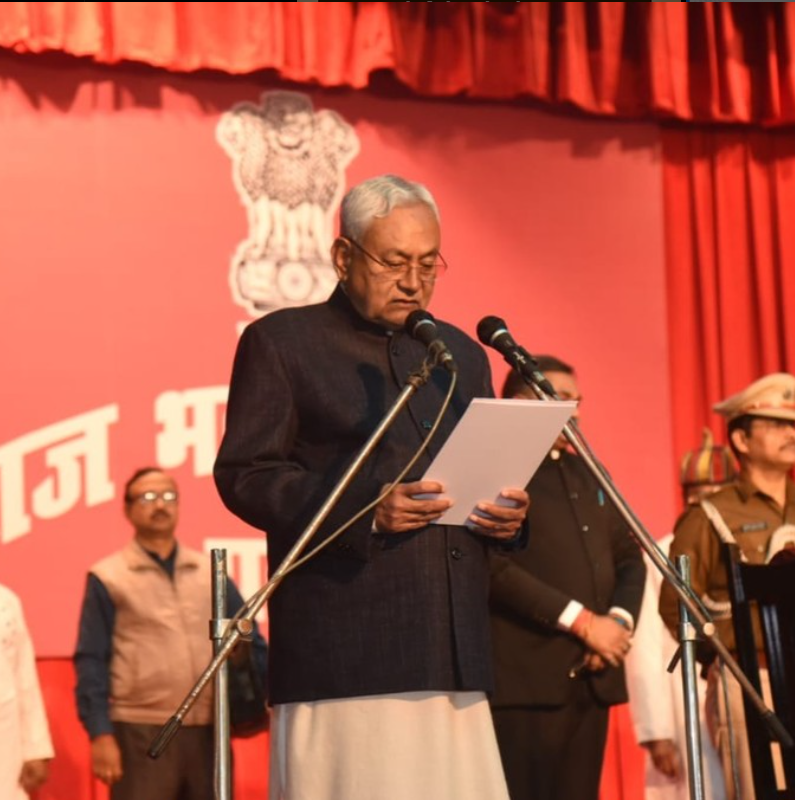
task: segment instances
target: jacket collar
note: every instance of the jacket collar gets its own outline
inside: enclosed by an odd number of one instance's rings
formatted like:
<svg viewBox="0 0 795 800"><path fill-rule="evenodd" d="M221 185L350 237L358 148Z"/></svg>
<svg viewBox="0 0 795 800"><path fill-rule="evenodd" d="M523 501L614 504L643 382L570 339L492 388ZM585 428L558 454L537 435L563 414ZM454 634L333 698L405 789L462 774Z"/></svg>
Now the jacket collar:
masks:
<svg viewBox="0 0 795 800"><path fill-rule="evenodd" d="M388 330L380 324L367 320L361 316L354 306L344 289L342 284L338 283L334 291L326 303L338 313L347 318L354 328L354 329L370 333L382 337L392 336L393 332Z"/></svg>

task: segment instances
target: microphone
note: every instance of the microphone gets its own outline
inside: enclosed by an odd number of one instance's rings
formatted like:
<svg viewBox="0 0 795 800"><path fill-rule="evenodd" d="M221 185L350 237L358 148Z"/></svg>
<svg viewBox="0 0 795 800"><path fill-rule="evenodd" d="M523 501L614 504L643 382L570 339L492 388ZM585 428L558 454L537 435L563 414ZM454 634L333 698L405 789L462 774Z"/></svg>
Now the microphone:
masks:
<svg viewBox="0 0 795 800"><path fill-rule="evenodd" d="M425 310L417 309L407 316L404 326L407 333L413 338L425 345L433 359L435 364L440 364L452 373L457 371L457 367L451 353L446 345L438 336L438 330L433 316Z"/></svg>
<svg viewBox="0 0 795 800"><path fill-rule="evenodd" d="M507 328L505 321L495 316L486 316L477 324L477 334L481 343L493 348L503 355L506 361L526 379L536 384L548 395L553 398L557 398L555 390L538 368L537 362L526 350L515 342Z"/></svg>

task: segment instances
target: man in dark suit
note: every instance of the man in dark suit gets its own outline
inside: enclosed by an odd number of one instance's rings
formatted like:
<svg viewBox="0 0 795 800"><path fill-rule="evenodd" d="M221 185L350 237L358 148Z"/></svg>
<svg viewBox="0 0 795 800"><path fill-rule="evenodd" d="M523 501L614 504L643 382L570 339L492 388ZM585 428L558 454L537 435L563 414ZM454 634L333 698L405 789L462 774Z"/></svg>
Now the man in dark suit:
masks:
<svg viewBox="0 0 795 800"><path fill-rule="evenodd" d="M491 616L496 689L491 701L497 737L512 800L597 800L610 705L627 701L622 663L631 645L631 636L643 595L645 569L641 554L623 521L579 457L570 452L562 435L527 487L533 501L528 516L530 535L528 547L521 552L492 554ZM581 399L573 368L556 358L541 356L538 365L561 399ZM517 373L509 374L502 394L507 397L536 397Z"/></svg>
<svg viewBox="0 0 795 800"><path fill-rule="evenodd" d="M437 369L396 420L314 537L312 547L328 540L328 546L281 582L270 604L271 796L287 800L399 800L433 796L434 800L491 800L507 796L485 693L492 689L488 615L488 547L517 540L529 502L524 489L505 489L510 506L482 503L466 527L433 524L451 505L438 483L419 479L473 397L492 395L490 371L483 349L461 331L440 321L438 331L458 365L458 380L438 435L402 483L335 539L332 532L377 498L407 464L427 434L450 387L451 375ZM240 339L232 376L225 434L215 466L215 480L225 505L247 522L267 532L271 567L278 567L426 355L426 349L402 331L409 312L426 308L445 265L440 253L440 229L435 201L424 186L386 175L353 187L341 204L341 233L331 249L339 284L327 303L278 311L250 325Z"/></svg>

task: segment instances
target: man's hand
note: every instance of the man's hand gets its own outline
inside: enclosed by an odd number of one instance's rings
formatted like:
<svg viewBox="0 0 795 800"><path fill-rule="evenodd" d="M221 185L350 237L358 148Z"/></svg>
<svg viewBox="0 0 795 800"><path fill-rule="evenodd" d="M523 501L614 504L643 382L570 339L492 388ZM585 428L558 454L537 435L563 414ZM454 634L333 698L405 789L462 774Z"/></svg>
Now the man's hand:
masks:
<svg viewBox="0 0 795 800"><path fill-rule="evenodd" d="M522 489L506 489L499 493L501 497L510 501L510 505L503 505L495 503L482 502L478 504L477 511L470 514L468 527L474 532L482 535L504 540L514 538L526 516L530 503L529 495Z"/></svg>
<svg viewBox="0 0 795 800"><path fill-rule="evenodd" d="M440 483L433 481L418 481L397 485L390 494L376 506L375 517L376 529L382 533L401 533L421 528L431 524L453 505L452 500L438 496L445 490Z"/></svg>
<svg viewBox="0 0 795 800"><path fill-rule="evenodd" d="M102 734L91 741L91 752L92 772L97 778L109 786L121 779L123 772L121 754L117 743L113 734Z"/></svg>
<svg viewBox="0 0 795 800"><path fill-rule="evenodd" d="M29 793L34 791L43 785L47 779L49 770L49 759L28 760L23 763L19 778L19 784L25 792Z"/></svg>
<svg viewBox="0 0 795 800"><path fill-rule="evenodd" d="M619 666L624 660L631 647L631 632L626 628L609 616L592 614L590 618L583 626L576 625L572 628L573 632L581 638L595 654L612 666Z"/></svg>
<svg viewBox="0 0 795 800"><path fill-rule="evenodd" d="M681 758L674 742L669 739L643 741L642 746L648 750L652 759L655 768L664 775L673 779L678 779L683 775Z"/></svg>

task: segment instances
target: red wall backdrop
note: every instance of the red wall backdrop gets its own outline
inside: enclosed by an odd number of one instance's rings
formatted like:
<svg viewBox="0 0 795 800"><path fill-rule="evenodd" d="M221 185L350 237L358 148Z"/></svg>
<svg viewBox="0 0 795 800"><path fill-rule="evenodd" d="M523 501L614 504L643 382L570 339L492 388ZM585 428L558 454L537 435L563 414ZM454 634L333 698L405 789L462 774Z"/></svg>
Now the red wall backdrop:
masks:
<svg viewBox="0 0 795 800"><path fill-rule="evenodd" d="M276 85L214 77L182 77L131 67L110 70L73 60L19 57L0 52L0 363L4 400L0 428L0 579L21 595L40 657L55 658L71 654L86 569L127 540L131 532L121 517L121 487L135 467L157 461L167 428L157 414L164 397L202 401L201 434L169 449L184 498L179 536L196 547L221 537L236 554L248 542L253 552L234 562L233 573L246 594L262 579L261 536L229 515L216 497L209 472L220 429L223 396L240 323L251 318L234 302L229 286L229 260L247 231L246 214L232 183L231 162L214 138L219 117L239 101L253 102ZM583 427L637 514L658 536L670 529L676 509L670 415L659 141L652 126L556 116L526 108L395 98L361 92L308 90L316 111L331 108L355 128L360 151L347 170L347 186L377 173L395 172L428 184L442 207L443 249L452 269L438 287L431 311L471 332L486 313L502 316L530 352L552 352L577 365L584 394ZM69 664L55 660L41 664L59 756L43 797L76 800L76 775L87 785L84 742L72 714ZM259 737L238 760L238 777L259 776L237 797L260 796L265 757ZM184 423L198 431L197 410L186 410ZM498 384L506 369L496 356L493 363Z"/></svg>

